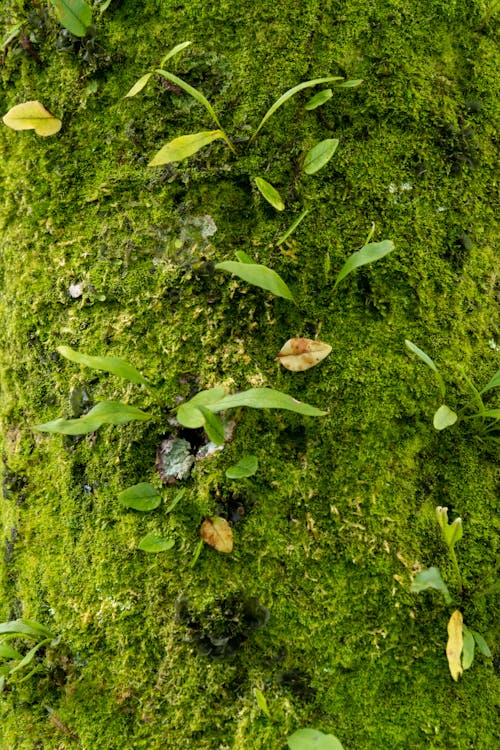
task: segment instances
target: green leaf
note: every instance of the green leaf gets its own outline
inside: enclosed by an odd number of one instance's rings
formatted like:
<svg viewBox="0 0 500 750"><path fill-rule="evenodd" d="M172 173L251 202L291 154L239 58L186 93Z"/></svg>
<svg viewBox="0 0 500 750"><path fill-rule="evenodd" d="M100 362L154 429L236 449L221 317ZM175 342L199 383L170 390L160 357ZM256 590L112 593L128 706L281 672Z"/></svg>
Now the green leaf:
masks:
<svg viewBox="0 0 500 750"><path fill-rule="evenodd" d="M56 134L61 128L62 124L61 120L57 118L37 100L32 100L15 105L4 115L2 119L5 125L17 131L33 129L37 135L45 137Z"/></svg>
<svg viewBox="0 0 500 750"><path fill-rule="evenodd" d="M442 404L439 408L435 413L433 419L433 425L435 429L440 431L456 423L458 418L457 414L453 411L445 404Z"/></svg>
<svg viewBox="0 0 500 750"><path fill-rule="evenodd" d="M205 422L203 415L198 407L207 405L213 402L217 402L226 395L226 389L218 387L201 391L188 401L179 406L177 412L177 420L183 426L192 429L203 427Z"/></svg>
<svg viewBox="0 0 500 750"><path fill-rule="evenodd" d="M463 625L463 637L462 660L462 669L465 670L469 669L472 665L474 658L475 643L473 635L471 631Z"/></svg>
<svg viewBox="0 0 500 750"><path fill-rule="evenodd" d="M227 478L232 479L238 479L248 477L254 475L258 468L258 460L256 456L248 454L245 454L238 462L227 469L225 473Z"/></svg>
<svg viewBox="0 0 500 750"><path fill-rule="evenodd" d="M50 630L34 621L26 619L19 619L17 620L0 623L0 635L13 633L30 637L37 638L41 636L52 638L53 636Z"/></svg>
<svg viewBox="0 0 500 750"><path fill-rule="evenodd" d="M180 161L191 156L207 145L218 139L226 139L222 130L214 130L212 131L205 131L178 137L171 141L161 148L149 163L148 166L152 167Z"/></svg>
<svg viewBox="0 0 500 750"><path fill-rule="evenodd" d="M53 7L60 22L73 36L84 37L88 28L92 22L92 11L90 6L83 0L50 0Z"/></svg>
<svg viewBox="0 0 500 750"><path fill-rule="evenodd" d="M73 362L84 365L90 368L104 371L125 379L135 384L150 385L148 380L135 368L127 362L119 358L104 356L91 356L74 350L67 346L58 346L57 351L65 358Z"/></svg>
<svg viewBox="0 0 500 750"><path fill-rule="evenodd" d="M438 506L436 508L436 518L441 529L444 541L449 548L454 548L455 544L463 537L463 530L462 521L460 517L455 518L451 525L448 521L448 507Z"/></svg>
<svg viewBox="0 0 500 750"><path fill-rule="evenodd" d="M296 230L299 225L309 212L306 208L290 226L286 231L279 239L276 246L279 246L285 242L292 233Z"/></svg>
<svg viewBox="0 0 500 750"><path fill-rule="evenodd" d="M500 387L500 368L491 379L487 385L480 391L481 394L491 389L496 387Z"/></svg>
<svg viewBox="0 0 500 750"><path fill-rule="evenodd" d="M19 660L23 658L21 654L9 645L0 642L0 658L9 659L14 659Z"/></svg>
<svg viewBox="0 0 500 750"><path fill-rule="evenodd" d="M164 513L167 514L171 512L176 506L184 496L186 492L185 488L183 488L177 492L174 497L170 504L165 508Z"/></svg>
<svg viewBox="0 0 500 750"><path fill-rule="evenodd" d="M481 654L488 658L492 658L492 654L484 638L481 634L476 631L470 630L473 636L477 646Z"/></svg>
<svg viewBox="0 0 500 750"><path fill-rule="evenodd" d="M124 98L129 98L133 97L141 91L147 84L153 74L152 72L148 72L141 77L124 96Z"/></svg>
<svg viewBox="0 0 500 750"><path fill-rule="evenodd" d="M417 573L411 585L411 590L414 594L430 588L437 590L441 592L447 605L451 604L452 600L447 587L441 577L439 569L435 566Z"/></svg>
<svg viewBox="0 0 500 750"><path fill-rule="evenodd" d="M293 301L293 297L289 288L277 273L266 266L258 264L250 264L247 262L225 261L215 265L215 269L229 272L237 276L247 282L266 290L277 296Z"/></svg>
<svg viewBox="0 0 500 750"><path fill-rule="evenodd" d="M314 729L305 728L297 731L287 739L289 750L343 750L343 746L337 738L330 734L326 734Z"/></svg>
<svg viewBox="0 0 500 750"><path fill-rule="evenodd" d="M479 412L476 416L486 417L496 419L500 419L500 409L498 408L496 409L490 409Z"/></svg>
<svg viewBox="0 0 500 750"><path fill-rule="evenodd" d="M342 77L333 77L318 78L303 82L288 90L274 103L264 116L250 140L250 144L254 140L260 130L267 121L283 104L297 93L306 88L313 87L319 84L342 80Z"/></svg>
<svg viewBox="0 0 500 750"><path fill-rule="evenodd" d="M216 114L212 106L203 94L180 78L169 72L162 69L156 69L156 73L162 76L183 90L195 99L199 103L203 105L217 125L222 131L222 127ZM232 145L224 133L224 137L230 148L234 151Z"/></svg>
<svg viewBox="0 0 500 750"><path fill-rule="evenodd" d="M21 661L17 664L10 670L10 674L13 674L23 669L31 664L38 650L44 646L51 641L51 637L43 640L37 644L23 657Z"/></svg>
<svg viewBox="0 0 500 750"><path fill-rule="evenodd" d="M258 189L267 202L269 202L276 210L281 211L285 209L285 205L278 191L269 183L261 177L254 177Z"/></svg>
<svg viewBox="0 0 500 750"><path fill-rule="evenodd" d="M407 348L415 354L422 361L427 364L429 368L433 370L436 376L440 389L443 399L445 396L445 385L444 381L433 360L421 349L409 340L405 340L405 344Z"/></svg>
<svg viewBox="0 0 500 750"><path fill-rule="evenodd" d="M337 277L334 288L348 275L357 268L364 265L369 264L382 258L394 250L394 243L389 240L385 240L379 243L371 243L363 247L358 251L352 254L347 260L341 269Z"/></svg>
<svg viewBox="0 0 500 750"><path fill-rule="evenodd" d="M125 507L141 511L148 511L153 510L161 504L161 495L153 486L148 483L140 483L126 489L119 493L118 497L118 501Z"/></svg>
<svg viewBox="0 0 500 750"><path fill-rule="evenodd" d="M363 79L351 79L353 80L348 80L336 85L340 88L351 88L360 86L363 82Z"/></svg>
<svg viewBox="0 0 500 750"><path fill-rule="evenodd" d="M327 414L327 412L299 401L288 395L282 392L268 388L250 388L252 389L227 396L217 402L209 404L207 408L212 411L217 412L232 408L246 407L262 409L278 409L289 410L303 415L312 416L322 416Z"/></svg>
<svg viewBox="0 0 500 750"><path fill-rule="evenodd" d="M326 165L333 155L338 147L339 141L338 139L325 139L312 148L306 155L304 161L303 170L306 174L311 175L319 171L322 167Z"/></svg>
<svg viewBox="0 0 500 750"><path fill-rule="evenodd" d="M186 41L181 43L180 43L173 47L163 58L160 63L161 69L167 61L190 45L192 41Z"/></svg>
<svg viewBox="0 0 500 750"><path fill-rule="evenodd" d="M201 404L198 408L202 414L204 419L204 428L210 440L217 445L223 445L225 441L225 436L224 427L220 419L212 412Z"/></svg>
<svg viewBox="0 0 500 750"><path fill-rule="evenodd" d="M256 688L255 687L254 691L257 703L258 706L268 719L272 719L268 706L267 701L263 693L260 689Z"/></svg>
<svg viewBox="0 0 500 750"><path fill-rule="evenodd" d="M148 553L156 553L172 549L175 544L175 539L162 537L152 532L150 532L141 539L138 545L138 549Z"/></svg>
<svg viewBox="0 0 500 750"><path fill-rule="evenodd" d="M243 251L236 251L236 256L240 262L250 264L254 264L253 260L248 254Z"/></svg>
<svg viewBox="0 0 500 750"><path fill-rule="evenodd" d="M134 420L145 421L149 420L151 416L136 407L120 402L104 401L99 403L94 407L85 415L77 419L68 419L60 418L51 422L39 425L35 425L34 429L42 432L66 434L67 435L81 435L96 431L100 427L105 424L122 425Z"/></svg>
<svg viewBox="0 0 500 750"><path fill-rule="evenodd" d="M333 96L333 92L331 88L325 89L319 92L310 99L305 106L305 110L313 110L322 105L326 103Z"/></svg>
<svg viewBox="0 0 500 750"><path fill-rule="evenodd" d="M0 46L0 49L3 50L18 36L22 28L23 24L22 23L18 23L10 29L7 33L7 35Z"/></svg>

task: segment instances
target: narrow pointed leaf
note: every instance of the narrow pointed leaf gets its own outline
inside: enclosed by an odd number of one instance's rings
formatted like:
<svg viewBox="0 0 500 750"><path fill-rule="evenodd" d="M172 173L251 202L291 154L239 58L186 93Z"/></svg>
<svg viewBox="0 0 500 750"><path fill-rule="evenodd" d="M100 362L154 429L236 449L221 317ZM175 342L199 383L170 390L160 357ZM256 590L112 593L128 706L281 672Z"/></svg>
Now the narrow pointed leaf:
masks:
<svg viewBox="0 0 500 750"><path fill-rule="evenodd" d="M133 97L137 94L144 89L153 74L152 72L148 72L141 77L132 87L123 98L129 98Z"/></svg>
<svg viewBox="0 0 500 750"><path fill-rule="evenodd" d="M320 106L324 104L333 97L333 92L331 88L325 89L319 92L310 99L305 106L305 110L313 110Z"/></svg>
<svg viewBox="0 0 500 750"><path fill-rule="evenodd" d="M258 460L256 456L252 455L244 455L238 462L227 469L225 473L227 478L234 479L246 478L255 474L258 468Z"/></svg>
<svg viewBox="0 0 500 750"><path fill-rule="evenodd" d="M308 215L309 211L308 209L305 209L290 226L286 231L279 239L276 246L279 246L285 242L292 234L297 228L306 216Z"/></svg>
<svg viewBox="0 0 500 750"><path fill-rule="evenodd" d="M174 162L178 162L191 156L207 145L218 139L225 139L224 133L220 130L215 130L211 131L205 131L178 137L166 144L153 158L147 166L159 166Z"/></svg>
<svg viewBox="0 0 500 750"><path fill-rule="evenodd" d="M92 22L92 11L90 6L83 0L50 0L53 7L60 22L73 36L84 37L88 28Z"/></svg>
<svg viewBox="0 0 500 750"><path fill-rule="evenodd" d="M251 139L253 141L263 126L272 115L288 100L303 89L312 87L324 83L329 83L335 81L343 80L342 77L333 77L331 76L322 78L314 79L300 83L287 91L275 102L267 112L261 121Z"/></svg>
<svg viewBox="0 0 500 750"><path fill-rule="evenodd" d="M344 264L338 275L335 283L335 287L348 275L358 267L374 262L382 258L394 250L394 243L389 240L385 240L379 243L370 243L351 255Z"/></svg>
<svg viewBox="0 0 500 750"><path fill-rule="evenodd" d="M309 416L322 416L328 413L295 399L287 394L268 388L253 388L246 391L227 396L218 402L212 403L206 407L212 411L217 412L232 408L246 407L262 409L283 409Z"/></svg>
<svg viewBox="0 0 500 750"><path fill-rule="evenodd" d="M330 734L325 734L318 730L307 728L296 730L287 740L289 750L343 750L343 746L337 738Z"/></svg>
<svg viewBox="0 0 500 750"><path fill-rule="evenodd" d="M37 135L46 137L57 133L61 128L62 124L61 120L57 118L50 112L38 100L33 100L16 105L9 110L3 117L4 124L15 130L28 130L33 129Z"/></svg>
<svg viewBox="0 0 500 750"><path fill-rule="evenodd" d="M203 105L217 125L222 129L218 118L211 104L202 93L183 80L171 73L162 69L156 69L156 73L162 76L183 90L195 99L199 103Z"/></svg>
<svg viewBox="0 0 500 750"><path fill-rule="evenodd" d="M118 497L118 501L125 507L141 511L149 511L158 507L161 503L161 496L157 490L149 483L140 483L126 489L119 493Z"/></svg>
<svg viewBox="0 0 500 750"><path fill-rule="evenodd" d="M42 432L66 434L67 435L80 435L95 431L104 424L121 425L125 424L133 420L145 421L151 418L150 415L133 406L119 402L106 401L100 402L85 415L77 419L68 419L60 418L51 422L35 426L34 429Z"/></svg>
<svg viewBox="0 0 500 750"><path fill-rule="evenodd" d="M446 604L450 604L452 600L448 589L441 576L439 569L435 566L417 573L411 585L411 590L414 594L431 588L440 591L444 598Z"/></svg>
<svg viewBox="0 0 500 750"><path fill-rule="evenodd" d="M405 344L407 348L411 351L420 359L431 369L434 371L443 398L445 397L446 389L444 381L433 360L421 349L409 340L405 340Z"/></svg>
<svg viewBox="0 0 500 750"><path fill-rule="evenodd" d="M285 209L285 205L279 193L272 185L262 178L258 177L255 177L255 182L260 192L267 202L271 204L276 210L281 211Z"/></svg>
<svg viewBox="0 0 500 750"><path fill-rule="evenodd" d="M453 411L444 403L435 413L433 419L433 425L436 430L440 431L456 423L458 418L457 414Z"/></svg>
<svg viewBox="0 0 500 750"><path fill-rule="evenodd" d="M0 658L5 659L14 659L19 660L23 658L21 654L13 648L7 644L0 643Z"/></svg>
<svg viewBox="0 0 500 750"><path fill-rule="evenodd" d="M220 419L212 412L201 404L198 408L202 414L204 419L204 428L210 440L217 445L223 445L225 441L225 436L224 427Z"/></svg>
<svg viewBox="0 0 500 750"><path fill-rule="evenodd" d="M265 696L262 691L255 687L254 692L258 706L268 719L272 719Z"/></svg>
<svg viewBox="0 0 500 750"><path fill-rule="evenodd" d="M472 632L467 628L463 625L463 644L462 659L461 664L464 671L468 669L472 666L474 660L475 642Z"/></svg>
<svg viewBox="0 0 500 750"><path fill-rule="evenodd" d="M73 362L84 365L90 368L105 371L127 380L132 383L149 386L149 381L135 368L127 362L119 358L104 356L91 356L74 350L67 346L58 346L57 351L65 358Z"/></svg>
<svg viewBox="0 0 500 750"><path fill-rule="evenodd" d="M500 368L491 379L487 385L480 391L481 394L491 389L496 387L500 387Z"/></svg>
<svg viewBox="0 0 500 750"><path fill-rule="evenodd" d="M338 84L337 86L340 88L351 88L360 86L363 82L363 79L351 79L353 80L348 80Z"/></svg>
<svg viewBox="0 0 500 750"><path fill-rule="evenodd" d="M13 633L36 638L43 636L52 638L53 636L50 630L37 622L25 619L19 619L17 620L0 623L0 635Z"/></svg>
<svg viewBox="0 0 500 750"><path fill-rule="evenodd" d="M23 24L22 23L18 23L10 29L7 33L7 35L1 44L0 49L3 50L18 36L22 28Z"/></svg>
<svg viewBox="0 0 500 750"><path fill-rule="evenodd" d="M182 426L192 429L203 427L205 422L203 415L198 407L201 406L206 406L212 403L220 401L226 394L226 390L219 387L201 391L188 401L180 405L177 411L177 419Z"/></svg>
<svg viewBox="0 0 500 750"><path fill-rule="evenodd" d="M481 654L488 658L492 658L492 654L484 638L481 634L476 631L470 631L473 636L477 646Z"/></svg>
<svg viewBox="0 0 500 750"><path fill-rule="evenodd" d="M278 274L266 266L258 264L243 263L234 261L225 261L215 265L216 270L226 271L235 275L247 282L266 290L277 296L293 301L293 297L291 291Z"/></svg>
<svg viewBox="0 0 500 750"><path fill-rule="evenodd" d="M200 530L200 534L203 540L218 551L224 553L228 553L232 552L233 546L233 539L232 530L227 520L220 517L208 517L202 524Z"/></svg>
<svg viewBox="0 0 500 750"><path fill-rule="evenodd" d="M448 661L450 672L453 680L458 681L458 679L463 673L461 662L461 656L463 648L463 619L460 610L455 610L451 616L447 626L448 634L448 639L446 649L446 654Z"/></svg>
<svg viewBox="0 0 500 750"><path fill-rule="evenodd" d="M23 669L30 665L39 649L46 645L50 642L51 638L47 638L42 641L34 646L22 659L22 660L11 669L10 674L13 674Z"/></svg>
<svg viewBox="0 0 500 750"><path fill-rule="evenodd" d="M317 364L330 354L332 347L328 344L321 342L303 338L295 338L287 341L277 355L279 362L287 369L294 372L300 372L309 369Z"/></svg>
<svg viewBox="0 0 500 750"><path fill-rule="evenodd" d="M312 148L306 155L303 166L303 170L306 174L311 175L319 171L324 166L325 166L332 157L338 147L339 141L338 139L325 139Z"/></svg>
<svg viewBox="0 0 500 750"><path fill-rule="evenodd" d="M143 537L138 544L138 549L148 553L156 553L172 549L175 545L175 540L171 538L162 537L152 532Z"/></svg>
<svg viewBox="0 0 500 750"><path fill-rule="evenodd" d="M190 45L192 41L187 41L180 43L173 47L163 58L160 63L160 66L162 69L167 60L171 59L172 57L176 55Z"/></svg>

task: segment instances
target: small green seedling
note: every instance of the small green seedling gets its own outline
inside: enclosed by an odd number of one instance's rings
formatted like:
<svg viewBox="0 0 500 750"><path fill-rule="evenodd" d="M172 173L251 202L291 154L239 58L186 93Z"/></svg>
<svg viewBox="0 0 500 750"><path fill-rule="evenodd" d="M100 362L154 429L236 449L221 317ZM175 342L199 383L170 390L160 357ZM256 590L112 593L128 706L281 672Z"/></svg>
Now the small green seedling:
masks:
<svg viewBox="0 0 500 750"><path fill-rule="evenodd" d="M497 428L497 422L500 418L500 408L487 409L482 398L483 394L492 389L500 387L500 371L499 369L483 389L478 390L466 376L465 380L472 392L477 411L473 410L473 413L460 416L460 420L475 419L492 419L496 421L484 425L483 431L487 433ZM409 340L405 340L405 346L430 368L434 372L440 391L443 402L446 396L446 387L442 376L434 362L425 352ZM435 429L440 431L455 424L459 418L458 414L443 403L434 414L433 423ZM461 412L472 410L468 404Z"/></svg>
<svg viewBox="0 0 500 750"><path fill-rule="evenodd" d="M464 624L461 612L455 609L451 615L448 625L448 642L446 651L450 672L456 682L463 671L471 667L473 662L475 646L487 659L492 656L484 638L476 631L469 628ZM447 508L439 506L436 509L436 517L451 560L453 564L457 578L459 595L462 593L462 578L454 548L456 543L462 538L463 532L461 519L457 518L449 525ZM453 599L437 567L432 567L418 572L411 585L411 592L416 593L430 589L438 590L443 597L446 606L452 605Z"/></svg>
<svg viewBox="0 0 500 750"><path fill-rule="evenodd" d="M50 644L55 647L59 641L46 627L34 621L23 619L0 623L0 693L2 692L6 681L10 682L15 674L17 679L21 673L25 673L33 663L38 652L44 647ZM36 642L34 646L24 654L17 650L17 642L22 639L30 639ZM23 675L19 681L27 680L35 673L45 668L38 662L28 673ZM16 641L16 648L10 645L10 641Z"/></svg>
<svg viewBox="0 0 500 750"><path fill-rule="evenodd" d="M334 154L339 144L339 139L325 139L314 146L305 156L303 166L303 171L308 175L314 174L324 167L330 160Z"/></svg>
<svg viewBox="0 0 500 750"><path fill-rule="evenodd" d="M394 250L394 243L390 240L385 240L378 243L371 243L367 242L361 249L355 252L347 259L337 275L334 287L335 290L339 283L357 268L374 262L384 257ZM374 228L374 226L367 237L371 238Z"/></svg>
<svg viewBox="0 0 500 750"><path fill-rule="evenodd" d="M327 734L315 729L306 728L295 731L287 740L289 750L343 750L343 746L339 740L331 734Z"/></svg>

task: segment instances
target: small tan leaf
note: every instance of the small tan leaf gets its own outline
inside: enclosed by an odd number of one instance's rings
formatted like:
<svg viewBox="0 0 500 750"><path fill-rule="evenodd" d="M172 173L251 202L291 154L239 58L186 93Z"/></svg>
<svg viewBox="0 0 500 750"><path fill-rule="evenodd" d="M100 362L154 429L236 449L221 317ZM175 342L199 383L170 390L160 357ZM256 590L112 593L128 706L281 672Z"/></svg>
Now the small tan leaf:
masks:
<svg viewBox="0 0 500 750"><path fill-rule="evenodd" d="M228 553L232 552L233 546L233 539L232 530L228 522L224 519L220 517L207 517L202 524L200 530L200 534L202 538L206 543L215 548L218 552Z"/></svg>
<svg viewBox="0 0 500 750"><path fill-rule="evenodd" d="M34 129L36 134L42 136L48 136L56 134L62 126L62 122L48 111L39 101L34 100L19 104L11 108L3 118L4 124L15 130L23 130Z"/></svg>
<svg viewBox="0 0 500 750"><path fill-rule="evenodd" d="M447 627L448 633L448 639L446 651L449 667L452 678L456 681L463 673L461 661L461 656L463 648L463 619L460 610L455 610L451 616Z"/></svg>
<svg viewBox="0 0 500 750"><path fill-rule="evenodd" d="M287 341L278 354L277 358L286 369L297 372L306 370L317 364L327 356L333 348L329 345L321 342L303 338L294 338Z"/></svg>

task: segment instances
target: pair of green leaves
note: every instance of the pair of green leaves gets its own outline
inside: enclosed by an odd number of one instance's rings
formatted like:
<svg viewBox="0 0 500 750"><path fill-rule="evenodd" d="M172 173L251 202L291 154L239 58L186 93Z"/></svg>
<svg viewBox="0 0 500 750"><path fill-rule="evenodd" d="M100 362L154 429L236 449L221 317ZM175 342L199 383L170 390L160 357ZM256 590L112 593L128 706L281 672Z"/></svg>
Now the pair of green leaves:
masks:
<svg viewBox="0 0 500 750"><path fill-rule="evenodd" d="M311 111L323 105L333 97L333 90L329 88L321 91L314 95L305 106L305 109ZM353 79L337 84L336 88L352 88L357 87L363 83L363 79Z"/></svg>
<svg viewBox="0 0 500 750"><path fill-rule="evenodd" d="M134 406L120 402L110 401L104 401L98 403L85 415L77 419L67 419L61 418L44 424L36 425L35 429L42 432L72 435L81 435L96 431L104 424L123 425L133 420L146 421L150 419L150 415ZM92 356L74 350L66 346L58 346L57 351L68 360L94 369L101 370L125 379L132 383L142 385L152 392L154 392L152 385L138 370L127 362L119 358L104 356Z"/></svg>
<svg viewBox="0 0 500 750"><path fill-rule="evenodd" d="M159 507L162 500L162 496L155 487L148 483L140 483L123 490L118 496L118 500L124 507L142 512L148 512ZM175 544L175 540L169 537L164 537L153 532L150 532L143 537L138 544L138 548L145 552L151 553L155 553L168 550L173 548ZM185 493L184 488L177 492L172 501L165 509L163 513L168 514L173 510L183 497Z"/></svg>

